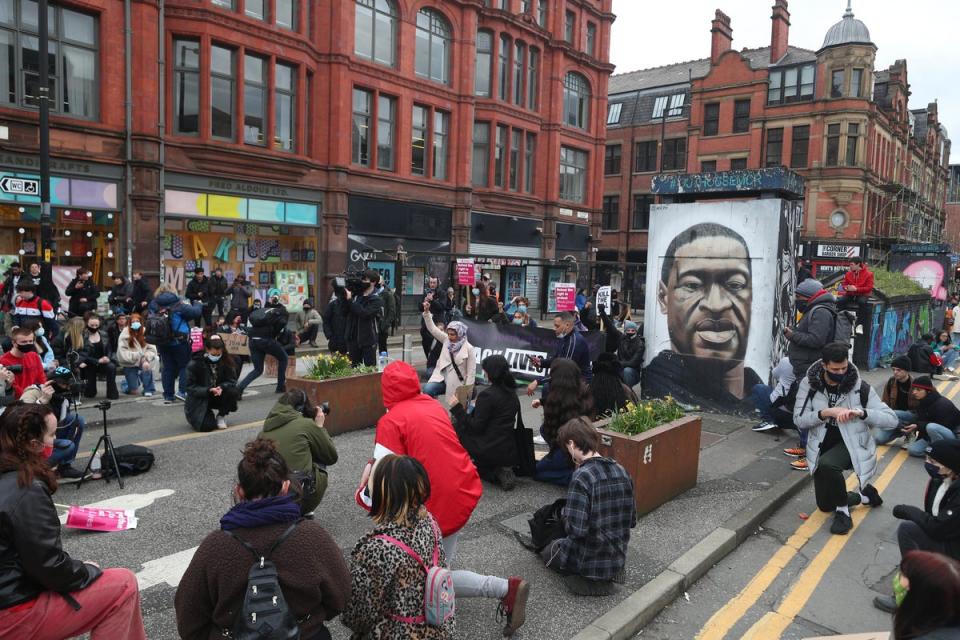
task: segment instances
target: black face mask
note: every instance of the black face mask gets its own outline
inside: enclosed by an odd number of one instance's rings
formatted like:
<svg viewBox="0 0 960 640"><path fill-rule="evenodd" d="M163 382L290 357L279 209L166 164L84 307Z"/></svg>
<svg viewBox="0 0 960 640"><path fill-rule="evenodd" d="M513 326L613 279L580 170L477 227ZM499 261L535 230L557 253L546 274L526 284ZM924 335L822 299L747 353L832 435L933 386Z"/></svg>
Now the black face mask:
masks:
<svg viewBox="0 0 960 640"><path fill-rule="evenodd" d="M27 344L17 345L18 350L22 353L36 352L36 344L32 343Z"/></svg>
<svg viewBox="0 0 960 640"><path fill-rule="evenodd" d="M303 306L303 310L306 312L309 312L312 308L308 306Z"/></svg>
<svg viewBox="0 0 960 640"><path fill-rule="evenodd" d="M796 300L796 307L797 311L801 312L805 312L808 307L808 300Z"/></svg>
<svg viewBox="0 0 960 640"><path fill-rule="evenodd" d="M95 332L99 331L100 326L92 326L88 325L87 328L90 332Z"/></svg>
<svg viewBox="0 0 960 640"><path fill-rule="evenodd" d="M845 373L835 373L825 370L825 374L830 381L837 384L841 383L845 378L847 374Z"/></svg>
<svg viewBox="0 0 960 640"><path fill-rule="evenodd" d="M924 462L924 467L928 474L934 479L943 479L940 474L940 470L938 466L928 462Z"/></svg>

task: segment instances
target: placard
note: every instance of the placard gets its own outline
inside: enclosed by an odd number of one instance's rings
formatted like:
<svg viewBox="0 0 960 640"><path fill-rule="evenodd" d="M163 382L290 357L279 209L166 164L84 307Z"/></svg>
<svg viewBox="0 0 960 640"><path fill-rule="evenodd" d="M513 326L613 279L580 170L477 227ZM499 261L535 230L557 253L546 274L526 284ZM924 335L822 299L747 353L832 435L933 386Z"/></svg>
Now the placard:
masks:
<svg viewBox="0 0 960 640"><path fill-rule="evenodd" d="M241 355L250 356L248 344L248 335L237 333L226 333L222 332L218 334L222 337L227 352L233 355Z"/></svg>
<svg viewBox="0 0 960 640"><path fill-rule="evenodd" d="M576 283L571 283L557 282L553 284L556 303L556 309L558 312L573 311L575 310Z"/></svg>
<svg viewBox="0 0 960 640"><path fill-rule="evenodd" d="M70 506L67 515L65 526L71 528L103 532L118 531L136 528L137 524L137 519L133 511L118 509L107 509L96 507L84 507Z"/></svg>
<svg viewBox="0 0 960 640"><path fill-rule="evenodd" d="M458 258L456 268L458 285L472 286L476 281L475 263L473 259Z"/></svg>
<svg viewBox="0 0 960 640"><path fill-rule="evenodd" d="M595 307L599 313L601 306L603 306L607 313L610 313L611 292L612 290L611 286L603 286L598 289L595 303Z"/></svg>

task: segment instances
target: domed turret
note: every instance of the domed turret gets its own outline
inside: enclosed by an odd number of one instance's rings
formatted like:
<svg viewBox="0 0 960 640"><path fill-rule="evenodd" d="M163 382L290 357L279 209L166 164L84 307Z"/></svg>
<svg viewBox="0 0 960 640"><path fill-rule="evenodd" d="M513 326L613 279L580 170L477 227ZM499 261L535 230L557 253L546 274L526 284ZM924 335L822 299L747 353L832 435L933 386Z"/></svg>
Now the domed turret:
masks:
<svg viewBox="0 0 960 640"><path fill-rule="evenodd" d="M825 37L821 50L837 46L852 44L872 44L871 36L867 27L862 21L856 19L852 10L852 0L848 0L848 7L841 20L830 28Z"/></svg>

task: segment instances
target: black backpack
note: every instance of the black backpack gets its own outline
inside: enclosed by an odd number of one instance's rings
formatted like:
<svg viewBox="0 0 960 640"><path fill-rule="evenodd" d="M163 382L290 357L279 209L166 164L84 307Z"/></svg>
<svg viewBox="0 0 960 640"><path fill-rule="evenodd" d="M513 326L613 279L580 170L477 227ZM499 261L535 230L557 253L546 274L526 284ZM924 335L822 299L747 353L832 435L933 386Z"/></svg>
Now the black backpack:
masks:
<svg viewBox="0 0 960 640"><path fill-rule="evenodd" d="M560 498L555 501L538 509L528 521L533 546L538 553L554 541L566 536L562 515L562 510L566 502L566 498Z"/></svg>
<svg viewBox="0 0 960 640"><path fill-rule="evenodd" d="M866 410L868 405L871 388L871 386L866 380L860 380L859 395L861 407ZM811 394L808 394L802 407L800 413L802 415L811 398Z"/></svg>
<svg viewBox="0 0 960 640"><path fill-rule="evenodd" d="M153 452L146 447L134 444L118 446L114 450L120 475L125 476L139 475L151 469L155 459ZM114 475L113 462L110 455L102 455L101 459L104 472Z"/></svg>
<svg viewBox="0 0 960 640"><path fill-rule="evenodd" d="M261 308L253 311L249 316L248 320L251 327L259 328L268 326L272 322L272 318L269 312L270 310L265 308Z"/></svg>
<svg viewBox="0 0 960 640"><path fill-rule="evenodd" d="M165 345L173 341L175 337L172 318L173 312L172 308L159 308L157 312L152 312L148 314L144 322L144 333L147 343L155 345Z"/></svg>
<svg viewBox="0 0 960 640"><path fill-rule="evenodd" d="M271 555L293 532L300 521L298 519L272 545L266 554L259 553L254 547L230 530L225 532L234 538L257 558L249 571L242 609L238 614L230 631L224 631L223 635L238 640L296 640L300 638L300 631L298 622L287 604L279 582L278 572L274 563L269 559Z"/></svg>

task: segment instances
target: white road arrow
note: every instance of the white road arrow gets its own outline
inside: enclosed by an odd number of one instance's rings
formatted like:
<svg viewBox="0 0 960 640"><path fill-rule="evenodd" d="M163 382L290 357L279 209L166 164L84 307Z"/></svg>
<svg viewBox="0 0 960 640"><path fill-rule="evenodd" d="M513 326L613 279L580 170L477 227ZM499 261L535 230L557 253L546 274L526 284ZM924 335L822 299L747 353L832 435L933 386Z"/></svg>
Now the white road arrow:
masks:
<svg viewBox="0 0 960 640"><path fill-rule="evenodd" d="M140 591L164 583L173 587L177 587L198 547L194 547L180 552L143 563L143 569L136 574Z"/></svg>

